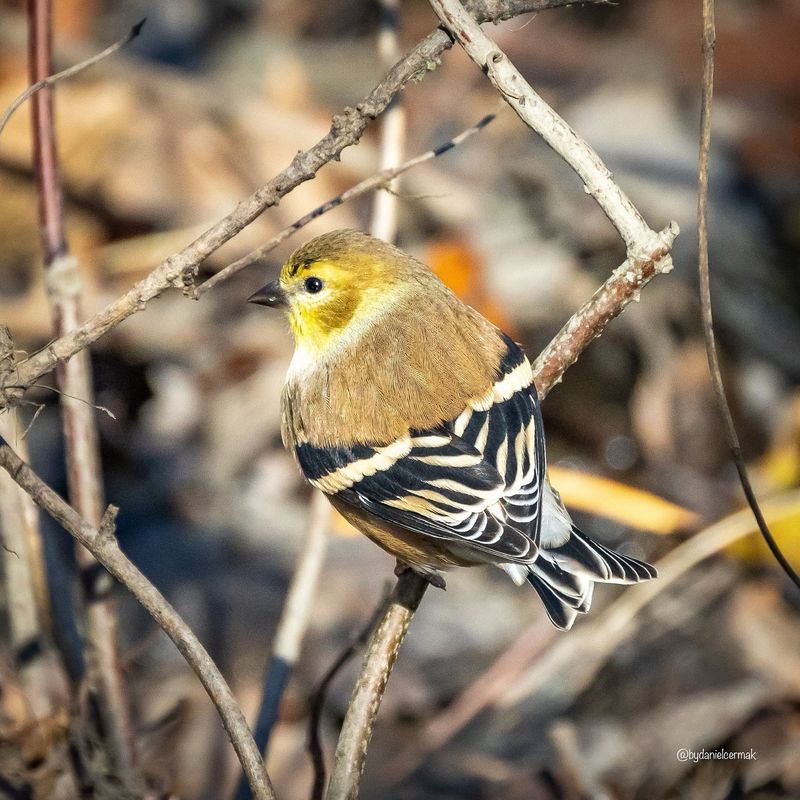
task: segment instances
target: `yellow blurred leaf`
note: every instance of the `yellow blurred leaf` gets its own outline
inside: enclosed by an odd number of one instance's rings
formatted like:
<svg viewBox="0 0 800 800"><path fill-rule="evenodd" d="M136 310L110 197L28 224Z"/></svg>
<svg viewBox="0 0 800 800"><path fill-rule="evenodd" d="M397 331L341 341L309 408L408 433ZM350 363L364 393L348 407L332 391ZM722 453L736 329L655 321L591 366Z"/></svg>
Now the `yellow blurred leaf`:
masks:
<svg viewBox="0 0 800 800"><path fill-rule="evenodd" d="M642 530L665 534L692 527L700 522L698 514L650 493L610 479L567 468L554 466L549 468L550 479L561 495L563 501L568 508L605 517Z"/></svg>
<svg viewBox="0 0 800 800"><path fill-rule="evenodd" d="M772 444L757 466L757 475L767 480L772 487L789 488L800 484L800 391L792 398L788 407L785 420L779 429Z"/></svg>
<svg viewBox="0 0 800 800"><path fill-rule="evenodd" d="M800 564L800 499L794 506L785 510L784 514L768 521L769 528L776 542L786 558L797 569ZM772 554L756 526L755 519L752 523L753 533L733 544L728 549L729 554L748 563L760 563L767 562L776 563Z"/></svg>

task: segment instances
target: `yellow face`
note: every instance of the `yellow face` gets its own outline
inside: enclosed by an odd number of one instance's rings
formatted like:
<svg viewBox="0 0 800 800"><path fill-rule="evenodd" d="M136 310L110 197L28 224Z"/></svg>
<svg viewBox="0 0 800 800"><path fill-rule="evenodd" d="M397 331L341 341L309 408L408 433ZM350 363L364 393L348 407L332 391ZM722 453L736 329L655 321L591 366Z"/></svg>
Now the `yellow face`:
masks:
<svg viewBox="0 0 800 800"><path fill-rule="evenodd" d="M350 323L356 314L362 299L356 272L351 265L342 265L327 259L316 260L306 259L301 261L289 261L282 268L279 282L286 295L290 325L297 342L312 350L321 350Z"/></svg>
<svg viewBox="0 0 800 800"><path fill-rule="evenodd" d="M354 231L335 231L312 240L297 250L282 267L279 279L261 289L249 299L258 304L286 309L295 341L312 355L321 355L345 335L354 335L376 314L386 309L402 294L410 275L424 275L428 270L385 243Z"/></svg>

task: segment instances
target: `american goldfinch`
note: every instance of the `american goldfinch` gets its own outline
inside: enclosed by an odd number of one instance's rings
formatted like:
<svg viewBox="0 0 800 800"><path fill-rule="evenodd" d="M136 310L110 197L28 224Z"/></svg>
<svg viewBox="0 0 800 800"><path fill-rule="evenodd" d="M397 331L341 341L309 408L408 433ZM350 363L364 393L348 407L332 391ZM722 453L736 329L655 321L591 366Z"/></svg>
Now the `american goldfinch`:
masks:
<svg viewBox="0 0 800 800"><path fill-rule="evenodd" d="M309 482L326 494L332 504L349 522L408 567L427 576L436 585L444 586L440 571L455 566L493 564L502 567L519 586L527 580L538 593L554 626L568 630L578 614L589 610L594 582L633 583L657 576L653 566L610 550L578 531L546 476L544 432L530 363L518 345L450 291L427 266L389 244L354 230L339 230L318 237L298 249L283 266L279 278L252 295L250 302L286 309L296 344L282 395L282 437Z"/></svg>

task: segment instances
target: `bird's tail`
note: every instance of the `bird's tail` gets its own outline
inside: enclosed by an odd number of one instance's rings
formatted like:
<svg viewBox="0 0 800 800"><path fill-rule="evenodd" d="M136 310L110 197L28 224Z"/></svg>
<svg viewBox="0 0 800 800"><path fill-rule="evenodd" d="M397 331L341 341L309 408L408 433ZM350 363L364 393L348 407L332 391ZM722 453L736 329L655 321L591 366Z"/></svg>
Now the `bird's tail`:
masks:
<svg viewBox="0 0 800 800"><path fill-rule="evenodd" d="M545 484L545 499L543 512L541 546L537 559L530 565L527 579L541 598L551 622L564 631L570 628L578 614L589 610L595 583L631 584L657 577L657 571L653 566L634 558L622 555L589 538L573 524L558 495L549 485Z"/></svg>

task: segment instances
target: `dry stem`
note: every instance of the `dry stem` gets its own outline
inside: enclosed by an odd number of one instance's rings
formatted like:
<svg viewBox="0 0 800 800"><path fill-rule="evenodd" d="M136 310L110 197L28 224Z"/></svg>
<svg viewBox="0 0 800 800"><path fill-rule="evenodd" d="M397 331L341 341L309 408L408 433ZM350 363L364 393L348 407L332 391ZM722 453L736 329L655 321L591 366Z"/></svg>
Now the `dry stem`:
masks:
<svg viewBox="0 0 800 800"><path fill-rule="evenodd" d="M788 561L775 540L765 520L751 483L725 390L716 347L711 300L708 236L708 192L714 74L715 26L714 0L703 0L702 6L703 28L702 40L703 74L698 175L697 217L698 223L698 264L701 312L705 347L711 380L718 411L722 419L727 443L734 461L745 497L763 537L771 552L790 580L800 589L800 576Z"/></svg>
<svg viewBox="0 0 800 800"><path fill-rule="evenodd" d="M42 595L46 595L44 568L39 540L38 513L30 497L5 474L0 477L0 532L2 548L3 582L6 598L9 632L15 663L33 719L40 719L54 713L53 696L57 690L52 681L54 662L48 658L42 621L47 608L42 605ZM13 371L14 360L13 345L8 329L0 325L0 374ZM21 429L18 423L18 409L10 409L0 415L0 437L20 440Z"/></svg>
<svg viewBox="0 0 800 800"><path fill-rule="evenodd" d="M113 768L124 785L134 789L138 784L134 768L134 750L127 702L118 661L116 611L108 592L109 580L106 572L96 569L96 561L83 547L77 547L77 559L84 576L87 630L88 677L90 687L97 693L104 738ZM54 335L61 336L76 327L80 318L80 287L76 260L70 256L64 231L53 113L52 90L46 85L32 100L33 157L39 200L39 212L45 271ZM93 389L88 350L83 350L68 362L61 364L57 374L62 412L70 500L81 516L97 527L102 517L103 494L97 433L92 405ZM29 7L31 80L36 84L51 74L52 0L31 0Z"/></svg>

